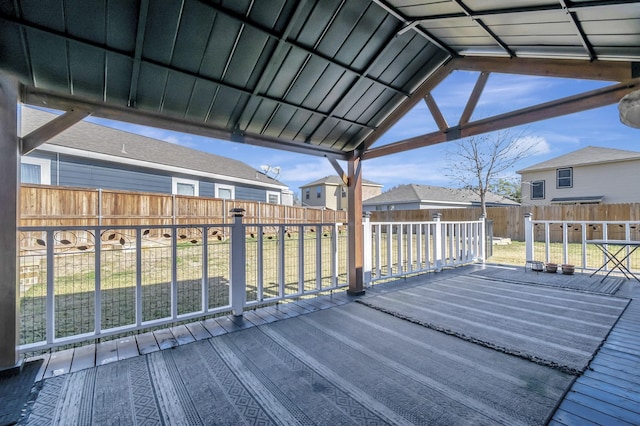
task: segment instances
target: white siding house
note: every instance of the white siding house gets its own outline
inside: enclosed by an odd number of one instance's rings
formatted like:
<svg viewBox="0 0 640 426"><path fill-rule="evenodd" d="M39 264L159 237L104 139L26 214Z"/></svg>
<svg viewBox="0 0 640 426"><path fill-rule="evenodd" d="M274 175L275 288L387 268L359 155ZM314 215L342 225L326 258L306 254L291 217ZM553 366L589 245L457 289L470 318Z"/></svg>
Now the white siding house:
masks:
<svg viewBox="0 0 640 426"><path fill-rule="evenodd" d="M517 172L521 175L522 189L522 205L578 204L587 204L604 203L608 204L640 202L640 189L636 186L640 179L640 152L590 146L523 169Z"/></svg>
<svg viewBox="0 0 640 426"><path fill-rule="evenodd" d="M150 138L86 121L81 121L45 143L28 155L21 158L21 179L23 183L161 193L254 201L293 205L291 191L284 184L240 161L196 150L176 144ZM56 117L53 113L31 108L22 108L22 119L21 134L25 135Z"/></svg>

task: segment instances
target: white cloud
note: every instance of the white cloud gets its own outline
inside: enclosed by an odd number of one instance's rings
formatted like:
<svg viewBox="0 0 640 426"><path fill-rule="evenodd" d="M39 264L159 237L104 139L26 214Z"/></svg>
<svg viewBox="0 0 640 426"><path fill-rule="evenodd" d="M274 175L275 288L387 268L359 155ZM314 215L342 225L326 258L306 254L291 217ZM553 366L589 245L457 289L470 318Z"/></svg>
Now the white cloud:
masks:
<svg viewBox="0 0 640 426"><path fill-rule="evenodd" d="M541 136L524 136L515 140L514 143L520 148L524 150L530 149L531 155L540 155L550 153L551 149L549 144L545 138Z"/></svg>

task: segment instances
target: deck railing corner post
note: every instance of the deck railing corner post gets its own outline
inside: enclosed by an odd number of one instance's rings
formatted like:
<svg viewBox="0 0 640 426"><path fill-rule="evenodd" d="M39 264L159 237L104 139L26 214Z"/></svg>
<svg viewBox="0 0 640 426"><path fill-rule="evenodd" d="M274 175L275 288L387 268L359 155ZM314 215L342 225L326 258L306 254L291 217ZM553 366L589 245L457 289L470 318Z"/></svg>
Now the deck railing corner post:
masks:
<svg viewBox="0 0 640 426"><path fill-rule="evenodd" d="M233 208L231 211L234 221L232 226L231 243L231 276L230 299L233 316L242 316L245 302L246 294L246 229L243 220L245 210L241 208Z"/></svg>
<svg viewBox="0 0 640 426"><path fill-rule="evenodd" d="M432 215L432 218L435 223L433 236L434 240L434 266L435 272L442 272L443 242L443 228L445 225L441 223L442 214L438 212Z"/></svg>
<svg viewBox="0 0 640 426"><path fill-rule="evenodd" d="M372 227L370 219L371 212L367 211L363 213L363 276L364 286L368 288L371 286L372 276L371 272L372 270Z"/></svg>
<svg viewBox="0 0 640 426"><path fill-rule="evenodd" d="M486 261L487 247L486 248L487 243L487 239L486 218L485 214L481 214L479 218L480 224L480 242L479 246L480 252L480 260L483 265Z"/></svg>
<svg viewBox="0 0 640 426"><path fill-rule="evenodd" d="M534 237L533 226L532 213L526 213L524 216L524 226L525 248L525 253L526 261L533 260L534 246Z"/></svg>

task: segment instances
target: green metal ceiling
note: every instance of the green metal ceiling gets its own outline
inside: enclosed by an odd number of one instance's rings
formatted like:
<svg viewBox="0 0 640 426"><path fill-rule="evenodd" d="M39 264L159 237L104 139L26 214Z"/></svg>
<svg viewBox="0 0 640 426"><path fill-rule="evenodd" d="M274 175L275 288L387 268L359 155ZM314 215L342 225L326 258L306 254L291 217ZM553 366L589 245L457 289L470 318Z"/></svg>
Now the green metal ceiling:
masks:
<svg viewBox="0 0 640 426"><path fill-rule="evenodd" d="M576 59L592 64L602 60L640 61L640 1L496 0L228 0L0 0L0 72L16 75L24 86L23 102L63 109L79 107L95 115L183 130L243 142L338 157L370 145L399 113L417 103L416 92L450 59L469 57Z"/></svg>

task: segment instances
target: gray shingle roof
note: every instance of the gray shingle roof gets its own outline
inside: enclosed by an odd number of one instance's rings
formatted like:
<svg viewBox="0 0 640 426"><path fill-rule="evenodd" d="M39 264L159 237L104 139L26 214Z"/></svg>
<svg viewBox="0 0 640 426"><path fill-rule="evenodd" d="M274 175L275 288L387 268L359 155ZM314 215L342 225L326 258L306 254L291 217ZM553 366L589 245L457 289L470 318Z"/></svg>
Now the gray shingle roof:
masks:
<svg viewBox="0 0 640 426"><path fill-rule="evenodd" d="M589 146L554 158L540 163L535 164L524 169L517 171L519 174L523 173L556 168L614 162L633 160L640 159L640 152L631 151L600 147Z"/></svg>
<svg viewBox="0 0 640 426"><path fill-rule="evenodd" d="M480 203L480 199L478 195L471 190L465 189L449 188L425 185L409 184L405 184L394 188L380 195L371 198L365 201L365 204L378 204L432 202ZM518 203L508 199L492 193L486 193L486 203L496 203L517 205Z"/></svg>
<svg viewBox="0 0 640 426"><path fill-rule="evenodd" d="M170 166L248 180L260 184L278 185L287 188L284 184L267 176L241 161L200 151L183 146L84 121L81 121L47 142L48 145L53 145L109 155L114 157L115 162L119 158L137 160L153 163L161 170L164 166ZM22 108L22 129L21 134L25 135L55 118L56 114L32 108Z"/></svg>
<svg viewBox="0 0 640 426"><path fill-rule="evenodd" d="M342 181L339 176L335 175L330 175L317 180L306 184L299 187L302 188L326 184L341 185ZM362 179L363 184L374 186L378 186L382 187L383 185L366 179Z"/></svg>

